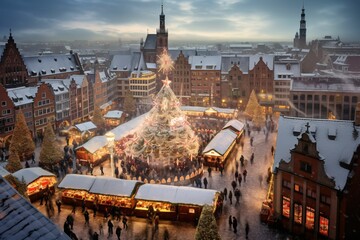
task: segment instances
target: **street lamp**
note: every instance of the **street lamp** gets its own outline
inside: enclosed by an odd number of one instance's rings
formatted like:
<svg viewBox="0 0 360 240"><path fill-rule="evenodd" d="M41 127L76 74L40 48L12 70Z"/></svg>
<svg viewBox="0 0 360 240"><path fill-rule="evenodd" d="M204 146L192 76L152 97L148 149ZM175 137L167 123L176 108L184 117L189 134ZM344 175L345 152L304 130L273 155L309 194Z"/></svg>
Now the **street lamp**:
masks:
<svg viewBox="0 0 360 240"><path fill-rule="evenodd" d="M108 145L107 143L107 145L110 153L110 158L111 172L111 176L114 177L114 162L113 158L114 150L114 146L115 134L109 131L109 132L106 133L105 136L107 140Z"/></svg>

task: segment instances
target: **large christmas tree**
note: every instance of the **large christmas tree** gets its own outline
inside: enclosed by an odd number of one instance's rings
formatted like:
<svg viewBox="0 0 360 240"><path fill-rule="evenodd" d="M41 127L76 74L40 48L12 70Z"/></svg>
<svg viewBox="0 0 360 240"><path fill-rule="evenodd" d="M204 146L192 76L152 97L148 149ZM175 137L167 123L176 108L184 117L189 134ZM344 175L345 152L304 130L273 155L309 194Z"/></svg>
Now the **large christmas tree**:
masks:
<svg viewBox="0 0 360 240"><path fill-rule="evenodd" d="M35 149L35 145L32 138L31 133L26 123L26 121L24 115L21 110L19 110L16 116L15 128L14 129L9 149L11 153L17 153L20 160L25 160L30 158L33 153Z"/></svg>
<svg viewBox="0 0 360 240"><path fill-rule="evenodd" d="M249 98L247 105L245 109L245 113L249 115L252 119L254 116L255 110L258 106L259 104L254 90L252 90L252 91Z"/></svg>
<svg viewBox="0 0 360 240"><path fill-rule="evenodd" d="M172 68L172 60L165 49L163 53L159 58L160 71L162 71L166 77L163 81L163 86L157 95L154 100L154 106L150 111L143 124L135 131L134 138L128 142L125 151L128 156L139 157L145 160L148 160L150 165L155 164L159 166L164 166L170 164L170 158L175 159L177 158L195 156L198 152L199 145L197 136L194 133L186 119L186 117L181 110L179 101L170 87L170 81L168 78L168 73Z"/></svg>

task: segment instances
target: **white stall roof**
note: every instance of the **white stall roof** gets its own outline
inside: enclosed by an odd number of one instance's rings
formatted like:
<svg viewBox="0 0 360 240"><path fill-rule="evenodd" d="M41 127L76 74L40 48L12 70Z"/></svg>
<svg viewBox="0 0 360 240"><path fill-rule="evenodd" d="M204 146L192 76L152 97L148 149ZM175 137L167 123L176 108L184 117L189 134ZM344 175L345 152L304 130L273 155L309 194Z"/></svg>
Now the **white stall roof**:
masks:
<svg viewBox="0 0 360 240"><path fill-rule="evenodd" d="M227 128L231 127L235 129L240 132L241 131L244 129L244 123L238 120L234 119L233 119L228 122L226 124L223 128L223 129L227 129Z"/></svg>
<svg viewBox="0 0 360 240"><path fill-rule="evenodd" d="M155 184L145 184L141 186L140 186L135 196L135 199L147 200L152 201L158 201L169 202L174 203L176 199L176 195L177 189L179 187L174 186Z"/></svg>
<svg viewBox="0 0 360 240"><path fill-rule="evenodd" d="M75 127L81 132L92 130L97 128L95 124L93 122L89 121L88 122L80 123L81 124L76 124Z"/></svg>
<svg viewBox="0 0 360 240"><path fill-rule="evenodd" d="M4 177L8 175L10 175L10 174L4 167L0 166L0 176Z"/></svg>
<svg viewBox="0 0 360 240"><path fill-rule="evenodd" d="M95 136L88 141L82 145L78 147L77 148L77 149L81 148L85 148L88 152L93 153L94 153L98 150L104 147L108 144L105 136Z"/></svg>
<svg viewBox="0 0 360 240"><path fill-rule="evenodd" d="M70 238L62 231L49 219L36 209L30 202L26 200L0 175L0 199L2 199L2 204L0 204L1 222L0 227L0 239L26 239L49 240L70 240Z"/></svg>
<svg viewBox="0 0 360 240"><path fill-rule="evenodd" d="M216 190L205 189L201 189L192 187L178 187L178 190L176 194L176 202L179 204L187 204L200 205L202 206L206 204L209 205L213 205L214 203L217 192Z"/></svg>
<svg viewBox="0 0 360 240"><path fill-rule="evenodd" d="M136 186L136 185L140 183L139 181L131 180L123 180L115 178L105 177L97 177L94 182L89 191L89 192L94 193L108 195L120 196L131 197L132 194Z"/></svg>
<svg viewBox="0 0 360 240"><path fill-rule="evenodd" d="M221 156L224 155L237 136L232 130L228 129L223 129L225 130L221 130L210 142L205 148L203 151L203 154L205 154L213 150L220 154Z"/></svg>
<svg viewBox="0 0 360 240"><path fill-rule="evenodd" d="M127 122L122 124L111 130L111 132L115 134L115 141L120 140L127 135L131 133L140 125L144 122L145 118L148 114L149 113L145 113L145 114L139 116Z"/></svg>
<svg viewBox="0 0 360 240"><path fill-rule="evenodd" d="M91 176L74 174L67 174L58 186L58 188L71 189L76 189L89 191L89 190L93 184L96 178L95 176Z"/></svg>
<svg viewBox="0 0 360 240"><path fill-rule="evenodd" d="M123 111L115 110L111 111L108 111L104 116L104 118L107 118L120 119L123 113Z"/></svg>
<svg viewBox="0 0 360 240"><path fill-rule="evenodd" d="M175 204L182 204L203 205L207 204L212 205L214 202L217 191L213 190L209 190L190 187L176 186L165 185L155 184L145 184L140 186L134 198L140 200L154 201L158 201L167 202Z"/></svg>
<svg viewBox="0 0 360 240"><path fill-rule="evenodd" d="M24 180L27 185L29 184L40 177L45 176L55 176L54 174L39 167L34 167L30 168L26 168L19 170L11 175L13 175L15 177L21 182L24 177Z"/></svg>

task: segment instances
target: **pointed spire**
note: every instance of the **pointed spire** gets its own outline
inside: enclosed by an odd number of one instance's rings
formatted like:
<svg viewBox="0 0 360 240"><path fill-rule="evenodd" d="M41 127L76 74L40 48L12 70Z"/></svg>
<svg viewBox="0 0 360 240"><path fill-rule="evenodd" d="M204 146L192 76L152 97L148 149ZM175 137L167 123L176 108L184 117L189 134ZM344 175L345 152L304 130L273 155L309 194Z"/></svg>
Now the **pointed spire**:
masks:
<svg viewBox="0 0 360 240"><path fill-rule="evenodd" d="M161 9L161 15L164 15L163 10L163 2L162 0Z"/></svg>
<svg viewBox="0 0 360 240"><path fill-rule="evenodd" d="M9 31L10 35L8 36L12 37L12 32L10 27Z"/></svg>

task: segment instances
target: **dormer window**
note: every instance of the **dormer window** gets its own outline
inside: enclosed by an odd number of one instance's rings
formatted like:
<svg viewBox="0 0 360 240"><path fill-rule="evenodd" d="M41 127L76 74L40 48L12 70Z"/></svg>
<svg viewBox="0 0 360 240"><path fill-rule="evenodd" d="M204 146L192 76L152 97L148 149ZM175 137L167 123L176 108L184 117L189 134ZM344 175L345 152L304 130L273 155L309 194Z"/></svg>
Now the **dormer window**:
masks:
<svg viewBox="0 0 360 240"><path fill-rule="evenodd" d="M40 59L38 59L38 62L41 63L43 61Z"/></svg>
<svg viewBox="0 0 360 240"><path fill-rule="evenodd" d="M46 70L41 70L41 72L43 75L46 74Z"/></svg>
<svg viewBox="0 0 360 240"><path fill-rule="evenodd" d="M291 70L291 64L289 63L287 64L286 65L286 70Z"/></svg>
<svg viewBox="0 0 360 240"><path fill-rule="evenodd" d="M55 73L55 69L51 69L51 73Z"/></svg>

